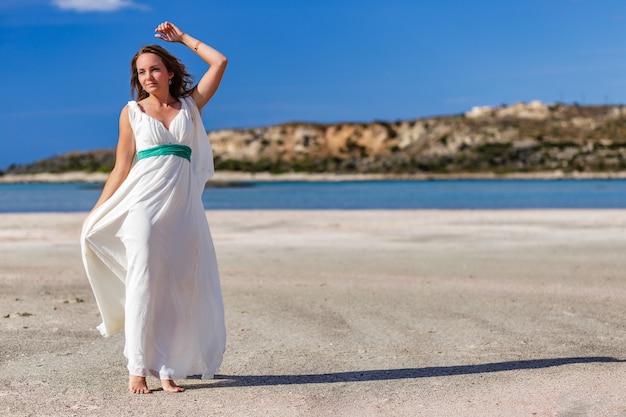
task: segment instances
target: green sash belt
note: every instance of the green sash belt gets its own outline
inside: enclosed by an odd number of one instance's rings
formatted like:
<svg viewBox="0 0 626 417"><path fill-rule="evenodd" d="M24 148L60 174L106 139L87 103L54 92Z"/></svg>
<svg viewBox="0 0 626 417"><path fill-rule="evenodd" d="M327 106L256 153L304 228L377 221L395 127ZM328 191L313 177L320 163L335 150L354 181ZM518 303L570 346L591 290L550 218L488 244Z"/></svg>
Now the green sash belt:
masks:
<svg viewBox="0 0 626 417"><path fill-rule="evenodd" d="M173 144L163 144L137 152L137 159L140 160L146 158L167 155L175 155L186 159L190 161L191 152L191 148L185 145Z"/></svg>

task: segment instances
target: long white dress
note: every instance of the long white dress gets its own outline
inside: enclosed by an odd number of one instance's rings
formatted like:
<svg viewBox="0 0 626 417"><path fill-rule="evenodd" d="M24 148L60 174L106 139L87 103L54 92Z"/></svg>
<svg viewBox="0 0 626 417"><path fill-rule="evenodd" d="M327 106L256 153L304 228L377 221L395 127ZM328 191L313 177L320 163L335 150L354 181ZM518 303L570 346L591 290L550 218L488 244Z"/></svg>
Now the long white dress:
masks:
<svg viewBox="0 0 626 417"><path fill-rule="evenodd" d="M125 329L125 344L124 353L128 360L129 374L141 376L151 374L162 379L178 379L192 375L213 376L221 363L226 341L223 306L216 257L201 197L205 182L213 175L212 153L197 106L191 97L183 97L180 111L167 130L161 122L144 113L133 100L128 103L128 113L138 152L161 144L181 144L191 147L191 161L176 155L155 156L136 161L119 189L104 203L92 212L85 222L81 237L82 259L103 320L98 328L105 337Z"/></svg>

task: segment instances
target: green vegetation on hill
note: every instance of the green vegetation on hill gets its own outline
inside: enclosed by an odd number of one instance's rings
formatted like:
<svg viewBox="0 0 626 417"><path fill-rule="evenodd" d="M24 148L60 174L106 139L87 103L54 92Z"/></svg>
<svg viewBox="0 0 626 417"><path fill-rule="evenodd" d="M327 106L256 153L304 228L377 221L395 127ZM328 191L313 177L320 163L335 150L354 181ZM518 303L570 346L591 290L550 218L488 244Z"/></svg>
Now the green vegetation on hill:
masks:
<svg viewBox="0 0 626 417"><path fill-rule="evenodd" d="M74 171L95 172L110 172L113 167L115 160L115 154L114 150L96 150L98 151L78 152L71 152L62 155L41 160L31 164L23 165L13 165L7 169L6 174L30 174L46 172L49 173L61 173Z"/></svg>

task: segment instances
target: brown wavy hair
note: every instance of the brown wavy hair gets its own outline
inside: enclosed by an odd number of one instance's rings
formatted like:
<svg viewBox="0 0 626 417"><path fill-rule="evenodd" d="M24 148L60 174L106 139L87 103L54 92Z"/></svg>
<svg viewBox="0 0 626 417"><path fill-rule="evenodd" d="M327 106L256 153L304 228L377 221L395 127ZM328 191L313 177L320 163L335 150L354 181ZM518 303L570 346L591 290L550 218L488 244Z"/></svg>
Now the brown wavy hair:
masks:
<svg viewBox="0 0 626 417"><path fill-rule="evenodd" d="M139 81L136 62L139 56L146 53L152 53L160 57L164 64L168 72L174 73L169 89L170 94L176 98L189 95L193 86L193 81L192 77L186 70L185 66L174 56L161 46L157 45L146 45L141 48L134 56L131 61L131 77L130 81L131 87L131 97L137 101L147 98L149 95L142 87Z"/></svg>

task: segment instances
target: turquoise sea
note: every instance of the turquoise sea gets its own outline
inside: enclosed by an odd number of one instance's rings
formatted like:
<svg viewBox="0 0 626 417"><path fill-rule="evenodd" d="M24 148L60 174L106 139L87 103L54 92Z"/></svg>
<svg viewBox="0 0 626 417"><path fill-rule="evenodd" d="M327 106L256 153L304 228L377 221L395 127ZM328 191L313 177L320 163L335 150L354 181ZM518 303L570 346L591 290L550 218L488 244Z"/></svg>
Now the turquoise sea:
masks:
<svg viewBox="0 0 626 417"><path fill-rule="evenodd" d="M243 182L224 186L207 188L202 196L205 208L209 210L256 209L487 209L626 208L626 180L618 179L599 180L429 180L318 182ZM70 212L89 211L99 196L102 184L0 184L0 212Z"/></svg>

